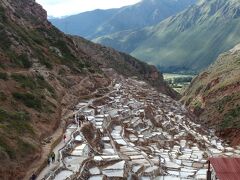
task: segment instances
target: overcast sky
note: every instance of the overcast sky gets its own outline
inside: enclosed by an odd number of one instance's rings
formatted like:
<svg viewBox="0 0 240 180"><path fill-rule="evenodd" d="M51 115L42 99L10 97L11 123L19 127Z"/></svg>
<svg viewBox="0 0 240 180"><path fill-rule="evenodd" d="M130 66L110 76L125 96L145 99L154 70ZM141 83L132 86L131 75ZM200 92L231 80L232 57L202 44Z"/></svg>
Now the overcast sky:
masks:
<svg viewBox="0 0 240 180"><path fill-rule="evenodd" d="M59 17L63 16L76 14L82 12L88 11L96 9L103 9L116 8L128 5L134 4L140 1L141 0L35 0L44 7L47 11L49 16Z"/></svg>

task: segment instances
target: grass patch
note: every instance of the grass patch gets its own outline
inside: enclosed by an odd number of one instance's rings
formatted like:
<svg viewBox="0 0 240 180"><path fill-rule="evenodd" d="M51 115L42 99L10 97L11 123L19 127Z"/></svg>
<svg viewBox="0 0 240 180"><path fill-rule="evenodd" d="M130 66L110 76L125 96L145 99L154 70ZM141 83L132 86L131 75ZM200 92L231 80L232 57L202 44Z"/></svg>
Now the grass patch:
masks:
<svg viewBox="0 0 240 180"><path fill-rule="evenodd" d="M0 134L0 150L5 151L11 159L15 159L16 158L16 154L14 150L13 151L13 147L12 149L8 144L6 139Z"/></svg>
<svg viewBox="0 0 240 180"><path fill-rule="evenodd" d="M43 89L45 89L46 88L51 94L54 98L57 98L56 95L55 89L46 81L45 81L44 77L39 75L39 76L36 77L36 81L38 86L38 88Z"/></svg>
<svg viewBox="0 0 240 180"><path fill-rule="evenodd" d="M74 57L66 44L66 42L62 40L59 40L55 42L54 45L55 46L59 49L60 49L60 50L65 58L68 59L75 59L75 57Z"/></svg>
<svg viewBox="0 0 240 180"><path fill-rule="evenodd" d="M0 68L5 69L5 67L4 63L0 62Z"/></svg>
<svg viewBox="0 0 240 180"><path fill-rule="evenodd" d="M21 157L23 158L34 152L36 149L36 147L32 144L23 140L19 138L18 137L17 144L18 150Z"/></svg>
<svg viewBox="0 0 240 180"><path fill-rule="evenodd" d="M52 64L49 60L44 57L43 57L39 59L39 62L47 68L51 70L53 69L53 65Z"/></svg>
<svg viewBox="0 0 240 180"><path fill-rule="evenodd" d="M4 101L8 98L7 97L4 92L0 91L0 101Z"/></svg>
<svg viewBox="0 0 240 180"><path fill-rule="evenodd" d="M4 72L0 72L0 79L5 80L5 81L8 80L8 74Z"/></svg>
<svg viewBox="0 0 240 180"><path fill-rule="evenodd" d="M224 111L225 107L225 106L228 102L232 101L233 97L231 96L225 96L217 103L216 107L219 113L222 113Z"/></svg>
<svg viewBox="0 0 240 180"><path fill-rule="evenodd" d="M16 92L11 94L13 95L13 96L15 100L20 101L26 106L30 108L32 108L36 110L41 111L42 109L42 101L39 97L32 95L34 94L26 93L20 93Z"/></svg>
<svg viewBox="0 0 240 180"><path fill-rule="evenodd" d="M4 22L8 19L7 18L5 14L5 10L1 5L0 7L0 22Z"/></svg>
<svg viewBox="0 0 240 180"><path fill-rule="evenodd" d="M35 77L31 77L20 74L12 74L11 76L16 82L20 83L23 88L30 88L32 90L38 90L47 89L50 93L52 96L52 97L56 98L56 93L53 87L46 81L45 81L44 77L39 75ZM39 94L39 91L38 92Z"/></svg>
<svg viewBox="0 0 240 180"><path fill-rule="evenodd" d="M232 109L228 112L225 114L224 115L223 121L222 121L220 126L221 126L222 129L233 128L240 128L240 108L239 104L236 108Z"/></svg>
<svg viewBox="0 0 240 180"><path fill-rule="evenodd" d="M182 93L185 88L188 87L192 80L194 76L195 75L189 74L174 74L167 73L163 74L164 79L168 85L178 92L181 93Z"/></svg>
<svg viewBox="0 0 240 180"><path fill-rule="evenodd" d="M24 68L28 68L32 67L32 63L29 59L28 55L26 54L17 55L16 53L8 49L7 51L6 49L6 53L7 55L10 59L12 64L17 67Z"/></svg>
<svg viewBox="0 0 240 180"><path fill-rule="evenodd" d="M12 74L11 76L15 81L20 83L23 88L25 88L36 89L37 87L37 85L33 78L20 74Z"/></svg>
<svg viewBox="0 0 240 180"><path fill-rule="evenodd" d="M30 68L32 65L32 63L30 62L28 57L27 54L23 54L19 56L18 57L18 63L21 67L26 68Z"/></svg>
<svg viewBox="0 0 240 180"><path fill-rule="evenodd" d="M5 129L7 133L11 133L16 132L16 133L21 135L22 134L28 133L30 134L34 134L33 128L29 125L30 117L28 113L22 111L14 112L10 112L5 110L1 108L0 109L0 123L3 124Z"/></svg>
<svg viewBox="0 0 240 180"><path fill-rule="evenodd" d="M11 45L11 42L6 32L4 31L6 30L1 30L0 33L0 40L1 38L0 48L1 48L5 51L9 49Z"/></svg>

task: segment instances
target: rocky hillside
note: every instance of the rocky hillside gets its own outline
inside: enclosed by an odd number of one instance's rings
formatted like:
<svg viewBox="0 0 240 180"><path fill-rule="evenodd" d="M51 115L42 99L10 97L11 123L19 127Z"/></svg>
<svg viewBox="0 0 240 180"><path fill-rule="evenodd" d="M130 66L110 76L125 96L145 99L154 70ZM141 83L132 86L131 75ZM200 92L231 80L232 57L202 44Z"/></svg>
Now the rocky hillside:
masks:
<svg viewBox="0 0 240 180"><path fill-rule="evenodd" d="M121 31L142 28L146 26L154 25L158 23L164 19L179 12L183 10L187 7L195 2L195 0L142 0L142 1L134 5L124 7L115 9L103 10L97 10L86 12L71 16L63 18L49 19L53 24L64 32L75 35L79 35L84 37L90 39L96 38L105 35L107 35Z"/></svg>
<svg viewBox="0 0 240 180"><path fill-rule="evenodd" d="M43 152L41 146L45 141L58 127L62 118L81 99L98 95L98 90L103 89L107 90L110 81L101 68L115 68L116 71L126 76L134 76L148 82L167 93L174 94L168 87L164 85L162 75L153 67L139 61L129 56L101 46L93 44L81 38L66 36L47 21L47 14L45 10L33 0L1 0L0 5L0 118L0 179L22 179L30 166L41 159Z"/></svg>
<svg viewBox="0 0 240 180"><path fill-rule="evenodd" d="M228 50L240 42L240 1L236 0L200 0L197 4L190 7L184 11L163 21L157 25L133 31L125 31L97 38L94 41L131 54L133 56L150 63L158 66L161 70L169 72L179 72L184 71L193 72L197 72L207 67L216 59L219 54Z"/></svg>
<svg viewBox="0 0 240 180"><path fill-rule="evenodd" d="M239 135L240 131L240 44L234 48L227 52L219 56L216 62L212 65L205 71L199 74L192 82L190 86L186 91L182 99L185 103L196 115L200 117L200 122L206 126L214 128L218 131L219 135L225 138L228 138L231 143L234 144L240 143L240 139Z"/></svg>

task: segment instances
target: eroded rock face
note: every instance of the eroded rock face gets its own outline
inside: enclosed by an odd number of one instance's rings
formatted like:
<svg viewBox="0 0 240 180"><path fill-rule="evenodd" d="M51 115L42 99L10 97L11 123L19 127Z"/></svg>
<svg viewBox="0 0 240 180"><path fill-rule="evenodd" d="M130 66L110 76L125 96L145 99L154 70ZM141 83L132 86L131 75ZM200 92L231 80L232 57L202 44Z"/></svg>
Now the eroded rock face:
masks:
<svg viewBox="0 0 240 180"><path fill-rule="evenodd" d="M240 143L240 139L237 135L240 131L240 118L239 108L240 102L239 103L240 87L240 75L239 62L240 56L239 45L225 53L219 56L215 63L211 65L208 69L197 76L186 91L182 100L196 115L200 117L199 122L209 127L215 128L218 132L220 136L229 140L232 144L236 144Z"/></svg>
<svg viewBox="0 0 240 180"><path fill-rule="evenodd" d="M31 27L34 28L34 26L43 27L43 23L46 28L46 25L50 25L50 24L47 20L47 14L46 10L43 9L42 6L36 3L35 0L24 0L20 1L10 0L3 0L1 4L6 8L6 13L7 17L10 17L12 21L13 21L19 25L29 27L27 28Z"/></svg>

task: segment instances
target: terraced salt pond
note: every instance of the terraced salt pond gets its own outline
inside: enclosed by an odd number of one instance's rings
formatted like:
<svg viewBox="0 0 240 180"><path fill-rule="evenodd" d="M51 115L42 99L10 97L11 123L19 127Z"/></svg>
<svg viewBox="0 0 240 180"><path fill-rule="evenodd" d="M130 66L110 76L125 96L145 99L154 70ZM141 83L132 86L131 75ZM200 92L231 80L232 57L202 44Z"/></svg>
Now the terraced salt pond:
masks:
<svg viewBox="0 0 240 180"><path fill-rule="evenodd" d="M95 105L94 101L81 106L77 112L75 119L77 120L79 116L84 115L86 119L82 126L71 125L67 128L66 132L70 138L65 147L59 151L61 155L58 167L45 177L48 179L61 179L72 178L96 180L102 179L106 177L109 179L122 179L126 178L131 179L134 175L143 180L154 179L158 180L191 179L206 179L207 159L214 156L236 157L240 157L240 147L231 147L219 138L215 136L214 131L203 129L200 125L195 123L184 106L168 97L159 93L145 83L129 79L115 85L109 94L102 101L100 105ZM93 126L89 133L93 134L94 139L90 142L82 133L81 128L90 122Z"/></svg>

